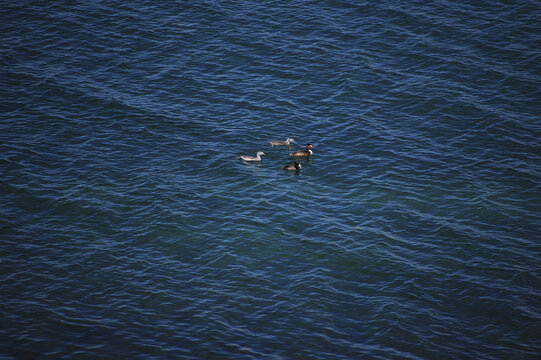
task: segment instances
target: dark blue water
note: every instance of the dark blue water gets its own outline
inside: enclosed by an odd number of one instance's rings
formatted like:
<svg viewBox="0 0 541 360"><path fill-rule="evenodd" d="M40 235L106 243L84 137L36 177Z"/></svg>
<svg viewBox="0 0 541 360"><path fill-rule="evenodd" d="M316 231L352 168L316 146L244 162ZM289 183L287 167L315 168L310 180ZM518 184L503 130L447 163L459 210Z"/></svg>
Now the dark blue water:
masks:
<svg viewBox="0 0 541 360"><path fill-rule="evenodd" d="M383 3L356 1L129 1L14 1L0 4L0 199L0 359L538 359L541 355L541 149L541 3L534 1L387 1ZM313 144L314 156L300 160L301 172L284 172L291 151L303 148L306 143ZM266 152L259 164L242 162L238 155L254 155L259 150ZM290 147L269 147L269 140L296 139Z"/></svg>

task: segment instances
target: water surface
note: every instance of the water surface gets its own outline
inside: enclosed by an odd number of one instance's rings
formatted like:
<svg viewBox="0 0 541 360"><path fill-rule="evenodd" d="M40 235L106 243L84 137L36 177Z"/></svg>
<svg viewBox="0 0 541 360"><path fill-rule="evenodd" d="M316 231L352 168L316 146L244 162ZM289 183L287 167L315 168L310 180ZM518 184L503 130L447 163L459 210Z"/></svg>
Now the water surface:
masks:
<svg viewBox="0 0 541 360"><path fill-rule="evenodd" d="M45 358L224 359L535 359L541 354L540 189L541 180L540 143L541 10L537 2L508 3L388 1L383 4L353 1L219 1L158 3L140 0L123 3L107 1L75 2L6 1L0 8L1 30L0 215L0 357L8 359ZM314 156L301 160L301 172L286 172L280 168L291 162L288 153L313 143ZM254 155L259 149L267 153L257 165L238 160L238 155ZM269 140L296 139L291 147L270 147Z"/></svg>

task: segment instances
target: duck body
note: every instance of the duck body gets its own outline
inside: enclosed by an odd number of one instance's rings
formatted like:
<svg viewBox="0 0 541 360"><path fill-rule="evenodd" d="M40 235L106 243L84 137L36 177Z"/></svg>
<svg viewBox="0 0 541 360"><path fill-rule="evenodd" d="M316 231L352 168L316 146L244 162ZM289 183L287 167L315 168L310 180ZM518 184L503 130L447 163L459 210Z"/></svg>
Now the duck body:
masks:
<svg viewBox="0 0 541 360"><path fill-rule="evenodd" d="M286 165L282 169L290 171L298 171L303 167L298 162L294 162L294 163Z"/></svg>
<svg viewBox="0 0 541 360"><path fill-rule="evenodd" d="M258 151L255 157L249 156L244 155L240 156L241 159L245 161L261 161L261 155L265 155L265 153L261 151Z"/></svg>
<svg viewBox="0 0 541 360"><path fill-rule="evenodd" d="M311 156L313 153L311 149L312 145L311 144L307 144L306 146L306 150L296 151L292 153L289 154L289 156L294 157L300 157Z"/></svg>
<svg viewBox="0 0 541 360"><path fill-rule="evenodd" d="M270 144L272 146L289 146L291 142L292 142L296 141L292 138L288 138L284 141L271 141Z"/></svg>

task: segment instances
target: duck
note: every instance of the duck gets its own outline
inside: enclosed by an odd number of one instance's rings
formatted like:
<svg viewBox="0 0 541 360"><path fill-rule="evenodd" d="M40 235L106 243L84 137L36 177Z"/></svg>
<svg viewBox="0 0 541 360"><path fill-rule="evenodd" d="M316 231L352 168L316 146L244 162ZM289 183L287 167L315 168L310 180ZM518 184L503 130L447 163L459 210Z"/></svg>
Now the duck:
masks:
<svg viewBox="0 0 541 360"><path fill-rule="evenodd" d="M312 145L311 144L307 144L306 146L306 150L296 151L292 153L289 154L289 156L296 157L311 156L313 153L311 149Z"/></svg>
<svg viewBox="0 0 541 360"><path fill-rule="evenodd" d="M272 146L289 146L291 142L292 142L296 141L292 138L288 138L284 141L271 141L270 144Z"/></svg>
<svg viewBox="0 0 541 360"><path fill-rule="evenodd" d="M245 161L261 161L261 155L265 155L266 154L262 151L258 151L255 157L249 156L244 155L240 156L241 159Z"/></svg>
<svg viewBox="0 0 541 360"><path fill-rule="evenodd" d="M300 163L296 162L293 163L287 165L282 168L282 169L290 171L297 171L301 169L302 167Z"/></svg>

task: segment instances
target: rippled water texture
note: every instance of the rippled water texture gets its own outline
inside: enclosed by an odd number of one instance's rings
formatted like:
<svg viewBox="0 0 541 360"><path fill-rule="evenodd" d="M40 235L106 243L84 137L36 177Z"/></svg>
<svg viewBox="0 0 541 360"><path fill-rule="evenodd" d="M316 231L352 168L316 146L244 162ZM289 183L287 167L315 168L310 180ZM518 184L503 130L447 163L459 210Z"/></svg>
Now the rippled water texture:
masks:
<svg viewBox="0 0 541 360"><path fill-rule="evenodd" d="M1 119L0 124L0 359L434 359L536 359L541 357L540 189L541 7L538 2L398 1L163 1L15 1L0 4ZM287 154L313 143L313 157L298 159L303 169L289 172L280 168L292 161ZM239 155L255 155L258 150L265 152L260 163L242 162ZM270 147L269 141L296 138L289 147Z"/></svg>

